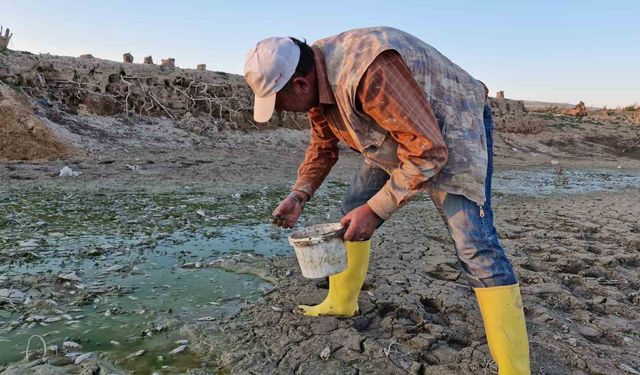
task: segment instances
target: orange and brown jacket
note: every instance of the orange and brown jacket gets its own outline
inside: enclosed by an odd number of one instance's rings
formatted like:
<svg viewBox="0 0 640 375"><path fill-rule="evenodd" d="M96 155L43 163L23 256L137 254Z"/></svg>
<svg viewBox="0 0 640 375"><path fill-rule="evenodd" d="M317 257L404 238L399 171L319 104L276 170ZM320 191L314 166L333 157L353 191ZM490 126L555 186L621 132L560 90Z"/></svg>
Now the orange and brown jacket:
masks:
<svg viewBox="0 0 640 375"><path fill-rule="evenodd" d="M487 165L486 135L483 120L485 97L484 85L430 46L417 38L394 28L379 27L353 30L318 41L313 45L321 104L308 112L311 125L311 139L293 189L303 191L312 196L338 159L338 142L342 141L365 157L365 161L383 169L391 176L385 186L367 202L382 219L387 219L398 209L427 188L463 195L480 205L485 202L484 184Z"/></svg>

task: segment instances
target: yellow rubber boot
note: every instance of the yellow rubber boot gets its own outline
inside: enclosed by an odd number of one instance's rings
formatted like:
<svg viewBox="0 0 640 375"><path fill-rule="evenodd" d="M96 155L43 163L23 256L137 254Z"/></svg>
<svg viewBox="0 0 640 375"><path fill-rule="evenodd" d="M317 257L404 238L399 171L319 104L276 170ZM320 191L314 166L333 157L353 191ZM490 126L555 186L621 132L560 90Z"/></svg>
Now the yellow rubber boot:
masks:
<svg viewBox="0 0 640 375"><path fill-rule="evenodd" d="M529 352L529 347L522 302L519 285L513 285L474 289L482 316L489 348L492 356L498 367L498 375L530 375Z"/></svg>
<svg viewBox="0 0 640 375"><path fill-rule="evenodd" d="M324 301L318 305L313 306L299 305L299 310L303 315L310 316L329 316L350 317L356 314L359 310L358 303L358 299L360 291L365 279L368 267L370 252L371 240L355 242L346 241L347 261L347 269L342 272L329 277L329 291Z"/></svg>

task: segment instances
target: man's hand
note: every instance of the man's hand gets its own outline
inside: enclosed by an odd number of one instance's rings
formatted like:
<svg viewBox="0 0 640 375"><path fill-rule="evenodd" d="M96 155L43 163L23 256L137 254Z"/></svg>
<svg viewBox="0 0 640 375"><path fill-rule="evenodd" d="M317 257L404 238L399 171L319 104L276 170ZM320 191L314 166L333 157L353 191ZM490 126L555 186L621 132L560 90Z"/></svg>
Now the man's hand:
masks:
<svg viewBox="0 0 640 375"><path fill-rule="evenodd" d="M343 237L345 241L364 241L370 239L370 238L382 219L365 203L347 214L340 220L343 227L349 226Z"/></svg>
<svg viewBox="0 0 640 375"><path fill-rule="evenodd" d="M292 228L294 227L302 212L302 205L290 197L285 197L273 212L272 215L272 224L284 228ZM308 200L308 196L306 194L296 192L300 199L304 201Z"/></svg>

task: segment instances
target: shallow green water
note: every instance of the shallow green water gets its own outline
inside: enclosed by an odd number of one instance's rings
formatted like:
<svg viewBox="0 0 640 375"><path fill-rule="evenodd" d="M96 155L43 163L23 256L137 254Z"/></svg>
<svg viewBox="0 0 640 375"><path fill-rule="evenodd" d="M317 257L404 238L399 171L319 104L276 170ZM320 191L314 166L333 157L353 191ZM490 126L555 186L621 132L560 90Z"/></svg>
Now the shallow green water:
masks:
<svg viewBox="0 0 640 375"><path fill-rule="evenodd" d="M178 327L205 317L219 320L258 298L271 287L267 282L251 275L241 275L214 268L180 268L185 263L206 262L224 254L250 253L260 257L293 253L285 238L291 232L272 227L268 222L271 212L286 191L263 191L237 196L211 196L203 194L67 194L63 192L49 191L3 195L0 200L0 288L15 288L27 293L42 287L52 295L42 296L38 300L50 299L56 302L56 306L33 306L20 310L6 304L0 306L0 365L23 359L28 338L34 335L43 335L48 345L71 341L82 344L81 352L100 351L124 368L145 371L169 366L170 371L180 372L199 363L199 358L188 351L175 355L168 354L180 339ZM307 217L325 217L329 206L335 206L338 194L321 193L323 207L315 203L307 209ZM26 310L26 316L37 314L49 317L66 315L65 319L50 323L16 323ZM56 275L74 272L82 281L65 285ZM109 293L89 293L89 301L76 298L81 293L98 289L110 289ZM33 339L30 350L42 350L40 340ZM147 350L142 356L126 359L129 355L140 350ZM31 247L20 246L23 241L32 241ZM79 282L84 289L74 288Z"/></svg>

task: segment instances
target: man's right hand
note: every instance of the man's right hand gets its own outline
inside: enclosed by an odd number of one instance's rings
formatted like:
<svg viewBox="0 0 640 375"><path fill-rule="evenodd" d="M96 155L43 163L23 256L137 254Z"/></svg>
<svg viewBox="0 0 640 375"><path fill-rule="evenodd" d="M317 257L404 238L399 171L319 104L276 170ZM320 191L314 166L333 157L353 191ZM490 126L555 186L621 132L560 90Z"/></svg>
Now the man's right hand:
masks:
<svg viewBox="0 0 640 375"><path fill-rule="evenodd" d="M277 207L272 214L272 224L284 228L292 228L294 227L302 212L302 208L301 204L297 202L292 198L287 196ZM307 197L302 195L303 193L297 195L306 202Z"/></svg>

